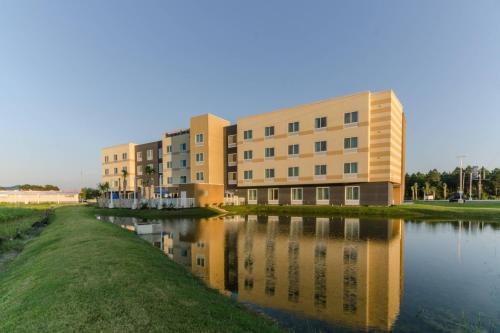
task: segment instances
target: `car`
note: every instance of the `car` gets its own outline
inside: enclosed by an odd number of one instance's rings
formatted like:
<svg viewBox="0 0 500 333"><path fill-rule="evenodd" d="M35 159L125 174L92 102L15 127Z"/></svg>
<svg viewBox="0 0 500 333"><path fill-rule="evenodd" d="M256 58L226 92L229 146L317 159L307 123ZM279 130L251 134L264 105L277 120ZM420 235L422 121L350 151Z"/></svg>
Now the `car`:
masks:
<svg viewBox="0 0 500 333"><path fill-rule="evenodd" d="M461 197L460 193L454 193L448 198L449 202L459 202L459 201ZM465 199L466 200L464 196L462 194L462 199L465 203Z"/></svg>

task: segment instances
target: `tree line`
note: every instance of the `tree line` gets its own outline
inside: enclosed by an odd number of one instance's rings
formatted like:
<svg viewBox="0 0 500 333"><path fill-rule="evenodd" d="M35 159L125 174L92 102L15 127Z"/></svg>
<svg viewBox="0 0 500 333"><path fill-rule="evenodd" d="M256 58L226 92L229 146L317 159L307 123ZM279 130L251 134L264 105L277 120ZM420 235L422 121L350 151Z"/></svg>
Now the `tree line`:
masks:
<svg viewBox="0 0 500 333"><path fill-rule="evenodd" d="M60 190L58 186L50 185L38 185L28 184L24 184L22 185L17 185L10 187L0 187L0 190L12 190L31 191L58 191Z"/></svg>
<svg viewBox="0 0 500 333"><path fill-rule="evenodd" d="M431 170L426 173L418 172L410 174L407 173L405 179L405 199L410 200L420 200L424 199L424 195L433 195L435 199L448 199L452 193L458 192L459 188L460 170L458 167L450 172L445 171L441 172L436 169ZM489 170L483 167L478 170L481 176L481 188L480 190L478 180L473 180L472 195L473 199L494 199L499 198L500 192L500 168ZM464 180L464 192L466 197L469 198L470 188L470 180L472 167L468 166L463 170ZM481 192L481 198L478 197Z"/></svg>

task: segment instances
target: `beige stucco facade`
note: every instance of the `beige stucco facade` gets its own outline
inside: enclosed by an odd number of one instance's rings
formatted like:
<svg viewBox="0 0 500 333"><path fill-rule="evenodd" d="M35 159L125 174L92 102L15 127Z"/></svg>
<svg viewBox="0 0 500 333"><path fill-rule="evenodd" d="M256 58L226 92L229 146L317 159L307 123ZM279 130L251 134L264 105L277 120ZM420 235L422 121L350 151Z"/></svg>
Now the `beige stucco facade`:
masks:
<svg viewBox="0 0 500 333"><path fill-rule="evenodd" d="M191 169L190 167L191 163L190 150L191 152L190 143L190 131L186 128L185 130L181 130L164 134L163 139L163 175L162 179L164 187L174 187L180 184L191 183Z"/></svg>
<svg viewBox="0 0 500 333"><path fill-rule="evenodd" d="M109 183L110 189L112 191L116 191L120 190L123 191L123 178L122 171L125 167L128 173L126 181L126 191L134 191L135 189L136 168L135 163L135 148L136 144L132 143L127 143L104 148L101 151L101 165L102 183Z"/></svg>

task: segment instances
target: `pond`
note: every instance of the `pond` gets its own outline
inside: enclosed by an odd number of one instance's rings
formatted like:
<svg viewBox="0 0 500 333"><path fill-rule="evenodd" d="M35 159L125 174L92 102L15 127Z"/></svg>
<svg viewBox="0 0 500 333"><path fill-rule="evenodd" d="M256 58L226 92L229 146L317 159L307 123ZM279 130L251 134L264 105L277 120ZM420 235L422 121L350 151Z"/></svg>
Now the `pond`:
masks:
<svg viewBox="0 0 500 333"><path fill-rule="evenodd" d="M478 221L418 222L399 219L322 218L249 215L199 219L144 220L124 217L98 217L133 231L158 248L175 261L187 267L208 285L256 310L267 314L292 331L353 332L379 331L410 332L500 332L500 224L489 224Z"/></svg>

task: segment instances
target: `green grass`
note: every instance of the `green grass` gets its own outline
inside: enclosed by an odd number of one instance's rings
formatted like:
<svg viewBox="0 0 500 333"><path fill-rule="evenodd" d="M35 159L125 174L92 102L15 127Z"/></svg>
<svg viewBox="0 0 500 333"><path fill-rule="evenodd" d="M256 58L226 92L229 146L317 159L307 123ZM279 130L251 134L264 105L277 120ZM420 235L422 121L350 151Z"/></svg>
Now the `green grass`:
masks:
<svg viewBox="0 0 500 333"><path fill-rule="evenodd" d="M96 215L112 216L135 217L151 219L157 219L173 217L184 217L203 218L215 216L219 214L216 210L209 208L188 208L184 209L170 210L146 209L136 210L117 208L110 209L108 208L99 208L88 206Z"/></svg>
<svg viewBox="0 0 500 333"><path fill-rule="evenodd" d="M46 207L27 207L19 208L3 205L0 208L0 253L12 250L19 250L22 246L22 242L11 240L18 233L23 234L29 231L33 223L40 220L44 215Z"/></svg>
<svg viewBox="0 0 500 333"><path fill-rule="evenodd" d="M480 204L468 203L464 204L442 203L419 203L387 207L375 206L361 207L355 206L351 207L347 206L275 206L262 205L242 206L226 206L223 208L233 214L264 214L314 216L333 216L362 217L377 217L398 218L428 220L454 220L458 219L479 220L485 220L500 223L500 204L488 203Z"/></svg>
<svg viewBox="0 0 500 333"><path fill-rule="evenodd" d="M28 243L22 253L0 275L0 332L228 332L258 332L279 331L278 327L267 319L248 311L234 301L207 287L184 268L170 260L160 251L130 232L112 224L98 221L94 217L100 209L81 207L59 207L41 235Z"/></svg>

